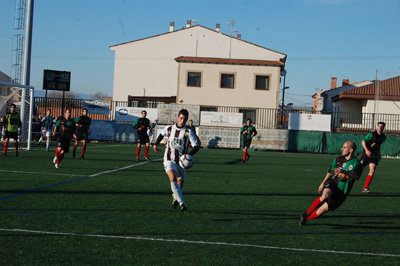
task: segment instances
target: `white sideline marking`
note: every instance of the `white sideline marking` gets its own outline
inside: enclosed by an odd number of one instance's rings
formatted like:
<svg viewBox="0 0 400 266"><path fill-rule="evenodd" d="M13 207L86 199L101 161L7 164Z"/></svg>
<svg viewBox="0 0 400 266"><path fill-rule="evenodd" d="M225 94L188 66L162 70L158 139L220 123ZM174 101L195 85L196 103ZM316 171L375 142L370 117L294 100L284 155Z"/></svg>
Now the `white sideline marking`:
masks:
<svg viewBox="0 0 400 266"><path fill-rule="evenodd" d="M142 165L147 163L152 162L150 161L144 161L146 162L138 163L134 164L123 167L110 170L105 171L90 175L87 176L89 177L94 177L96 176L110 173L122 170L136 166ZM153 160L151 161L153 162L162 160L163 159L159 159L155 160Z"/></svg>
<svg viewBox="0 0 400 266"><path fill-rule="evenodd" d="M39 174L52 175L69 176L83 176L85 175L69 174L58 173L44 172L38 172L22 171L18 171L4 170L0 170L0 172L14 173L31 174Z"/></svg>
<svg viewBox="0 0 400 266"><path fill-rule="evenodd" d="M10 229L0 228L0 231L9 232L35 233L45 235L75 236L80 237L91 237L104 238L123 239L142 240L147 241L170 242L206 245L218 245L225 246L248 247L267 249L281 250L294 251L304 252L327 253L339 254L354 255L371 256L390 257L400 257L400 255L394 254L383 254L377 253L357 252L343 251L327 250L309 249L295 248L279 247L258 245L252 244L245 244L222 242L218 242L198 241L179 239L168 239L152 238L136 236L120 236L112 235L90 234L69 233L57 232L42 231L22 229Z"/></svg>

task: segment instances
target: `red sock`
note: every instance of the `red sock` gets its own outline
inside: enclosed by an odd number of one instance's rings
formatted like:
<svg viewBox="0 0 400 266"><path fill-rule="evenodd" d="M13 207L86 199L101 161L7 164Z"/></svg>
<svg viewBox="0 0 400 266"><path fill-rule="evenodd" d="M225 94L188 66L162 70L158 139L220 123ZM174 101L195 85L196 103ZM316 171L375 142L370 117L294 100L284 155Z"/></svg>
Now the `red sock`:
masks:
<svg viewBox="0 0 400 266"><path fill-rule="evenodd" d="M136 158L139 158L140 148L140 146L138 146L136 150Z"/></svg>
<svg viewBox="0 0 400 266"><path fill-rule="evenodd" d="M317 197L314 201L310 207L307 211L308 214L311 214L314 210L320 206L322 202L321 203L320 197Z"/></svg>
<svg viewBox="0 0 400 266"><path fill-rule="evenodd" d="M81 153L81 157L83 157L86 150L86 144L83 144Z"/></svg>
<svg viewBox="0 0 400 266"><path fill-rule="evenodd" d="M317 210L319 209L317 209L311 213L310 216L309 216L305 219L308 220L314 219L319 217L317 214Z"/></svg>
<svg viewBox="0 0 400 266"><path fill-rule="evenodd" d="M19 143L15 142L15 151L17 155L18 153L18 144Z"/></svg>
<svg viewBox="0 0 400 266"><path fill-rule="evenodd" d="M60 154L59 155L57 158L56 164L60 164L64 156L64 153Z"/></svg>
<svg viewBox="0 0 400 266"><path fill-rule="evenodd" d="M243 160L244 162L247 156L247 152L244 152L243 155Z"/></svg>
<svg viewBox="0 0 400 266"><path fill-rule="evenodd" d="M8 154L7 153L8 142L4 142L3 151L4 154Z"/></svg>
<svg viewBox="0 0 400 266"><path fill-rule="evenodd" d="M147 158L149 147L150 146L146 146L145 148L145 152L144 157Z"/></svg>
<svg viewBox="0 0 400 266"><path fill-rule="evenodd" d="M366 189L364 188L368 188L372 180L373 176L372 176L368 174L366 178L366 181L363 188Z"/></svg>

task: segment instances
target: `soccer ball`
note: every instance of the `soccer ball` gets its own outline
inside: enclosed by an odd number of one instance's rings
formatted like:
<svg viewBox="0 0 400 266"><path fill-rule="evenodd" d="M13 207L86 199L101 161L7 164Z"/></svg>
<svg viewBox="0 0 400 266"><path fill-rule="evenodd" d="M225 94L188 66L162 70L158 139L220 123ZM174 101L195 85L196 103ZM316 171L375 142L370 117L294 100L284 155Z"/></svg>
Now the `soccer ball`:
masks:
<svg viewBox="0 0 400 266"><path fill-rule="evenodd" d="M192 156L188 154L186 154L182 155L179 159L179 163L180 167L184 168L185 169L191 168L193 165L194 161Z"/></svg>

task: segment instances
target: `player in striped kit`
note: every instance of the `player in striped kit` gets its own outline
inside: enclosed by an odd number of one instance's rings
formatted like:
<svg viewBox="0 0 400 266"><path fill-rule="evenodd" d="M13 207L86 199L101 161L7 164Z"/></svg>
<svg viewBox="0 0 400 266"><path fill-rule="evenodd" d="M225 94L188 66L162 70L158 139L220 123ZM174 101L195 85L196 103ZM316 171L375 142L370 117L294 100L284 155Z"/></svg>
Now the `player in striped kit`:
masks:
<svg viewBox="0 0 400 266"><path fill-rule="evenodd" d="M194 132L186 127L186 123L190 114L188 112L185 108L179 111L176 124L167 126L159 135L153 147L155 152L159 152L157 147L164 137L167 137L166 147L164 155L164 166L166 173L169 178L172 192L173 192L173 200L172 205L175 209L179 203L182 212L187 212L187 207L183 199L182 190L183 185L186 174L186 170L179 166L179 158L184 154L189 154L193 156L200 148L197 137ZM190 143L193 148L189 153L188 149Z"/></svg>
<svg viewBox="0 0 400 266"><path fill-rule="evenodd" d="M54 124L54 120L55 120L53 116L51 116L51 111L49 108L46 112L46 116L41 120L42 134L42 136L39 141L40 144L42 137L47 137L46 138L46 151L49 151L50 144L52 133L53 126Z"/></svg>

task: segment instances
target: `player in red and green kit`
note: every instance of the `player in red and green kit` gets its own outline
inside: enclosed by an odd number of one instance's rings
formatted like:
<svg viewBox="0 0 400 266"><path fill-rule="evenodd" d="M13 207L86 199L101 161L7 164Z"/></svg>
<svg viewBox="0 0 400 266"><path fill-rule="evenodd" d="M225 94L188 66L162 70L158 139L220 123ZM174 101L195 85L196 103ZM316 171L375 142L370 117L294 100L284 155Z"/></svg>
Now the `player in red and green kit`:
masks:
<svg viewBox="0 0 400 266"><path fill-rule="evenodd" d="M369 164L369 172L366 179L362 192L365 193L371 192L369 186L371 182L377 166L379 162L381 157L380 150L381 144L386 140L386 136L383 132L385 127L385 122L378 122L376 130L373 131L366 135L362 142L363 150L360 160L362 165L362 170Z"/></svg>
<svg viewBox="0 0 400 266"><path fill-rule="evenodd" d="M137 133L139 138L139 141L137 145L136 154L136 159L138 162L141 146L141 145L145 145L145 152L144 157L146 160L150 160L148 156L148 152L150 143L149 136L147 133L148 129L150 129L150 120L146 118L147 114L147 113L144 109L141 113L142 117L135 121L133 125L134 128L137 129Z"/></svg>
<svg viewBox="0 0 400 266"><path fill-rule="evenodd" d="M3 122L5 129L4 144L3 151L3 155L6 156L7 154L8 143L10 138L14 138L15 150L16 156L18 156L18 130L21 126L22 124L21 122L19 113L16 112L16 106L15 104L11 104L9 111L10 112L7 112Z"/></svg>
<svg viewBox="0 0 400 266"><path fill-rule="evenodd" d="M60 164L65 154L69 152L70 145L70 141L72 138L76 138L75 129L76 131L75 121L71 117L71 109L65 109L64 116L59 119L55 125L53 129L53 137L58 129L57 143L57 147L55 155L53 162L58 169Z"/></svg>
<svg viewBox="0 0 400 266"><path fill-rule="evenodd" d="M351 141L346 141L342 147L342 156L336 158L329 167L326 175L319 187L317 192L321 194L321 196L316 198L307 211L301 215L300 225L305 225L308 220L314 219L329 211L333 211L343 204L350 192L355 181L359 179L362 171L361 163L354 155L357 148L355 143Z"/></svg>
<svg viewBox="0 0 400 266"><path fill-rule="evenodd" d="M246 125L241 128L241 133L243 136L243 157L242 162L245 162L249 160L250 156L248 152L248 148L250 147L252 140L253 137L257 135L257 133L256 128L252 125L252 121L249 117L246 121Z"/></svg>
<svg viewBox="0 0 400 266"><path fill-rule="evenodd" d="M75 119L76 126L77 128L76 137L73 150L73 158L75 158L76 154L76 150L79 144L79 142L82 142L81 159L84 159L84 155L86 150L86 141L88 140L88 136L90 131L90 127L92 120L88 115L88 111L85 107L82 111L82 115L79 117Z"/></svg>

